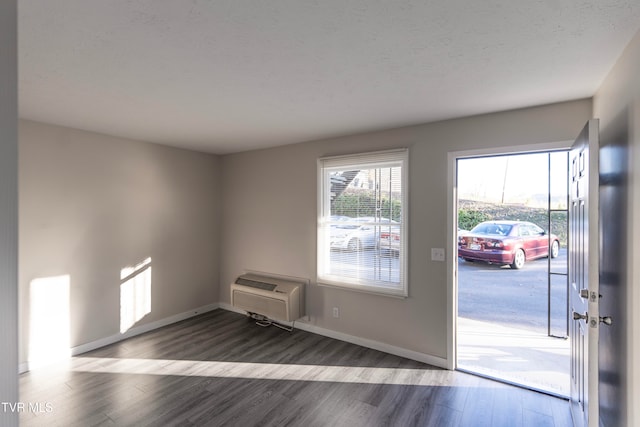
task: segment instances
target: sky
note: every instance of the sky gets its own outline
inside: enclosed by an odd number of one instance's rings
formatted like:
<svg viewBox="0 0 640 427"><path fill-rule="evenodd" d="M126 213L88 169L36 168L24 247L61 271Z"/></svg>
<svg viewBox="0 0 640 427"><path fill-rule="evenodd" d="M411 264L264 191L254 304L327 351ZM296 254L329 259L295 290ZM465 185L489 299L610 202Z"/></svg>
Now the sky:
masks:
<svg viewBox="0 0 640 427"><path fill-rule="evenodd" d="M515 155L471 158L458 160L458 198L493 203L515 204L533 207L546 207L549 189L549 175L551 179L552 208L566 208L567 168L567 152L555 152L550 154L546 153L539 153Z"/></svg>

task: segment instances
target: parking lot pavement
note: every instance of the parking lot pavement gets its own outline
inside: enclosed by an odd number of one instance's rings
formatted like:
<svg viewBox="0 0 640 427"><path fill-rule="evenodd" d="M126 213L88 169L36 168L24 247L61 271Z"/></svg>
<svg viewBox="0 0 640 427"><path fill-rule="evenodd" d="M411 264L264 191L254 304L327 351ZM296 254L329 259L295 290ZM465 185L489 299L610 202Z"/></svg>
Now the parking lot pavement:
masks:
<svg viewBox="0 0 640 427"><path fill-rule="evenodd" d="M337 274L344 275L348 277L357 277L363 279L394 283L399 282L400 278L400 269L398 257L392 256L380 256L375 249L367 249L360 251L331 251L330 260L331 274Z"/></svg>
<svg viewBox="0 0 640 427"><path fill-rule="evenodd" d="M521 270L513 270L508 266L500 266L477 262L467 262L460 259L458 265L458 316L508 326L515 326L539 332L546 332L548 320L547 316L549 291L547 275L548 259L544 258L527 262ZM562 336L566 335L566 324L568 316L567 299L567 283L566 276L552 275L550 298L551 306L552 334ZM566 273L567 249L561 249L559 256L551 261L551 272Z"/></svg>

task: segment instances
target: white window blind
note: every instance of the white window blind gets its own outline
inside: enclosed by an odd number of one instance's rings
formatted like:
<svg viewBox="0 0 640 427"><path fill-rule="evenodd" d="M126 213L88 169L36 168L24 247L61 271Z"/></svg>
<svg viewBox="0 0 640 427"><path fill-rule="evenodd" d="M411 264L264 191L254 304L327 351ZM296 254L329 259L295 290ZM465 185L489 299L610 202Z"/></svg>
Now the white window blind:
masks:
<svg viewBox="0 0 640 427"><path fill-rule="evenodd" d="M318 205L318 282L325 285L345 287L357 290L399 296L407 296L406 272L407 246L407 179L408 151L404 149L345 156L322 158L318 161L319 200Z"/></svg>

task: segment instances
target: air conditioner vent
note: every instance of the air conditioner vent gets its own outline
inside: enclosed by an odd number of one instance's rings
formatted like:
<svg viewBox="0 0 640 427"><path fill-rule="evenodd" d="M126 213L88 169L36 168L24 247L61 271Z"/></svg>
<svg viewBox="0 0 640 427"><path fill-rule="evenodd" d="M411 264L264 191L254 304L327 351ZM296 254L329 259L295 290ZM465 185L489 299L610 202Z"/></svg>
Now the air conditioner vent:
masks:
<svg viewBox="0 0 640 427"><path fill-rule="evenodd" d="M260 289L264 290L273 291L278 286L273 284L260 281L247 279L247 278L240 277L234 282L237 284Z"/></svg>
<svg viewBox="0 0 640 427"><path fill-rule="evenodd" d="M231 286L231 300L232 306L250 313L259 314L273 320L279 320L292 322L304 316L304 290L307 280L289 278L265 276L249 273L239 276Z"/></svg>

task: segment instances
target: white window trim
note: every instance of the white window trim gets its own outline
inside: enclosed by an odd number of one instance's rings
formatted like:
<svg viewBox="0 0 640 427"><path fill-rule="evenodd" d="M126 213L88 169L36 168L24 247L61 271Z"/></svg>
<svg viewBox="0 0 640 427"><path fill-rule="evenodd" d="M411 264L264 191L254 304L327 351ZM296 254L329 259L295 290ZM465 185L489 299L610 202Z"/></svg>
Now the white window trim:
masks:
<svg viewBox="0 0 640 427"><path fill-rule="evenodd" d="M319 158L317 162L317 278L317 285L401 298L408 298L408 251L409 221L408 215L409 209L409 152L407 148ZM357 279L350 279L346 277L323 275L326 244L323 240L322 229L322 223L324 215L324 208L330 204L329 189L326 188L327 183L324 177L325 170L347 168L351 166L376 168L385 166L400 161L402 166L401 175L402 192L401 201L402 205L401 216L402 229L401 246L399 258L400 278L399 287L391 288L386 284L375 285L375 281L368 284L359 283Z"/></svg>

